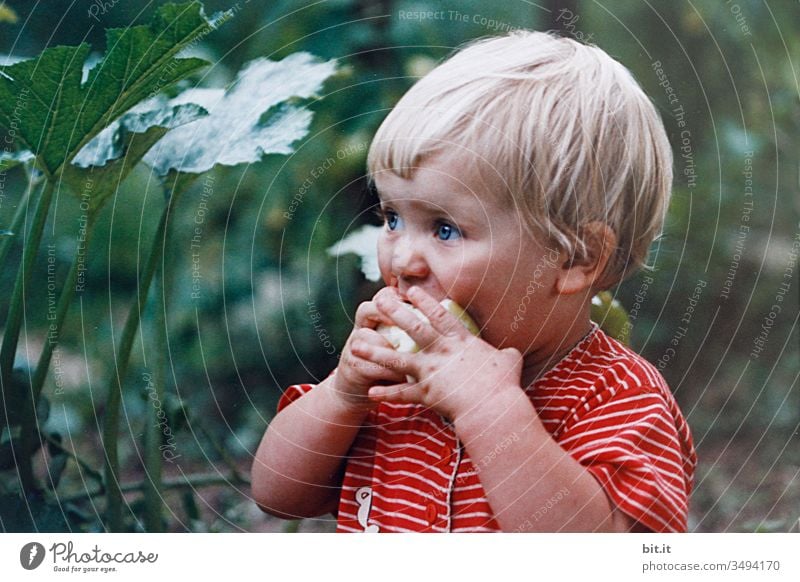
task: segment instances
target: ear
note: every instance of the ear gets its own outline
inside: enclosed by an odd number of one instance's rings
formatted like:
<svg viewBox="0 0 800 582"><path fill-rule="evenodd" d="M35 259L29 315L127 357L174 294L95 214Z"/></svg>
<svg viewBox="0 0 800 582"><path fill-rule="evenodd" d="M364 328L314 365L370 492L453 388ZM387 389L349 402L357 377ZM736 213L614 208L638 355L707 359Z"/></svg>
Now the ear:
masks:
<svg viewBox="0 0 800 582"><path fill-rule="evenodd" d="M581 227L579 235L586 244L586 256L582 257L564 256L564 261L556 276L556 290L563 295L570 295L590 290L597 284L601 283L601 277L609 260L617 247L617 238L612 228L601 221L594 221Z"/></svg>

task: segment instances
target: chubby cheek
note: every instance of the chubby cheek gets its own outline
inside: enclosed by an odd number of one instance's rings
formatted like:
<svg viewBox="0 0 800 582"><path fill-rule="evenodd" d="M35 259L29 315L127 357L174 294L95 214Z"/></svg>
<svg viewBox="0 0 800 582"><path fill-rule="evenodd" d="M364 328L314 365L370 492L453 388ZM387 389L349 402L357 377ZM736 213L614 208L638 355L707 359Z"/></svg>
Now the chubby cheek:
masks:
<svg viewBox="0 0 800 582"><path fill-rule="evenodd" d="M482 327L482 337L491 344L497 347L505 347L513 345L519 323L514 325L515 317L521 309L525 313L527 325L532 325L532 305L528 304L535 298L530 297L525 301L526 305L522 306L526 291L525 287L529 279L525 273L525 265L513 263L510 254L503 256L493 256L488 268L482 274L482 281L476 286L473 301L475 306L474 313L469 311Z"/></svg>
<svg viewBox="0 0 800 582"><path fill-rule="evenodd" d="M397 282L395 277L391 274L391 249L389 244L386 240L386 233L384 232L379 236L378 243L378 264L382 279L387 286L396 286Z"/></svg>
<svg viewBox="0 0 800 582"><path fill-rule="evenodd" d="M501 342L510 335L509 325L511 321L506 315L504 308L506 304L502 297L502 289L497 289L494 283L485 280L475 295L473 301L473 306L469 311L482 330L481 337L492 345L498 347Z"/></svg>

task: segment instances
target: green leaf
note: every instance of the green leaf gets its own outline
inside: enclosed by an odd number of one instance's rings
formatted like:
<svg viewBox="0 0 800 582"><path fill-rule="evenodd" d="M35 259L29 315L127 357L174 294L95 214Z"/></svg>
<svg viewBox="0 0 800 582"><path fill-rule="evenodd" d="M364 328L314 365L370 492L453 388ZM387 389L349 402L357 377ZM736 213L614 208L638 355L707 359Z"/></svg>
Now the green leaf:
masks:
<svg viewBox="0 0 800 582"><path fill-rule="evenodd" d="M158 96L138 104L127 113L104 129L77 154L72 163L77 167L104 166L108 161L120 158L124 154L132 133L145 133L153 127L160 127L168 130L189 123L208 114L201 106L191 104L168 106L166 97Z"/></svg>
<svg viewBox="0 0 800 582"><path fill-rule="evenodd" d="M194 104L168 106L165 98L155 98L137 107L107 128L78 153L72 165L66 167L63 174L65 181L77 196L88 195L90 207L93 211L99 209L108 198L115 193L118 187L149 150L171 129L196 120L207 114L205 110Z"/></svg>
<svg viewBox="0 0 800 582"><path fill-rule="evenodd" d="M30 150L20 150L22 151L10 152L6 152L4 151L0 152L0 171L5 171L19 165L27 163L36 158L35 156Z"/></svg>
<svg viewBox="0 0 800 582"><path fill-rule="evenodd" d="M89 71L86 81L82 83L82 68L90 52L87 43L74 47L54 47L45 50L36 58L0 67L0 123L19 146L35 152L40 166L51 175L55 174L110 123L144 99L154 96L164 89L209 63L197 58L176 58L177 54L192 41L214 29L220 18L211 21L205 17L199 1L178 5L170 4L160 7L150 24L106 31L108 53Z"/></svg>
<svg viewBox="0 0 800 582"><path fill-rule="evenodd" d="M590 319L599 324L602 330L610 336L625 344L629 344L630 338L630 330L632 326L628 314L622 305L613 296L609 291L602 291L592 299Z"/></svg>
<svg viewBox="0 0 800 582"><path fill-rule="evenodd" d="M186 173L204 173L217 164L230 166L259 161L265 154L288 154L294 152L292 144L307 134L312 116L311 111L297 104L296 100L310 98L320 90L324 81L336 71L335 61L321 62L307 52L293 54L278 62L263 58L250 61L228 89L189 89L171 100L171 104L195 103L209 110L209 116L192 124L170 131L144 159L158 174L164 176L171 170Z"/></svg>

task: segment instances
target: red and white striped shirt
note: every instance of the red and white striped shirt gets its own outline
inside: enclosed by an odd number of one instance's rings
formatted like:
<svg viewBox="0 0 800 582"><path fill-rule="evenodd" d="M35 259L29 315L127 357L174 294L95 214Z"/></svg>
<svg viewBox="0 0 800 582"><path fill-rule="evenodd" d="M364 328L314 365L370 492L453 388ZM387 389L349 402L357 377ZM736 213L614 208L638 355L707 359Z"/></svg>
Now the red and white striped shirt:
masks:
<svg viewBox="0 0 800 582"><path fill-rule="evenodd" d="M652 531L664 532L687 531L688 498L692 487L696 457L689 428L663 378L649 362L596 328L554 367L546 372L526 390L543 423L557 443L593 474L618 508ZM382 403L369 414L349 452L340 497L337 532L386 532L431 531L438 532L499 532L499 528L479 478L479 467L491 459L471 460L450 425L441 415L420 405ZM290 386L279 401L279 411L314 387L310 383ZM498 454L511 443L497 443ZM562 502L570 503L567 489Z"/></svg>

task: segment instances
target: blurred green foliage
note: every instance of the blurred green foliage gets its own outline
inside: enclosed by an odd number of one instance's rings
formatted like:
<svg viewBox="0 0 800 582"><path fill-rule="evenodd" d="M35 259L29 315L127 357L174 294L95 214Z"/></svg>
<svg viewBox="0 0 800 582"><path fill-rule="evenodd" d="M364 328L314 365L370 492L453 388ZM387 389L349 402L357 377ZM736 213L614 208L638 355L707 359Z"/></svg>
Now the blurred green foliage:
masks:
<svg viewBox="0 0 800 582"><path fill-rule="evenodd" d="M366 147L382 118L413 81L464 41L518 27L540 29L552 23L603 48L629 68L661 111L675 154L675 186L664 236L654 245L650 270L636 275L610 292L630 312L630 343L659 368L672 387L692 427L700 455L691 526L700 531L786 530L800 515L800 414L797 247L800 206L798 188L800 39L792 27L800 15L797 3L740 1L735 4L711 1L667 3L628 2L610 6L586 1L540 5L515 0L491 5L476 0L428 1L222 2L206 1L206 12L232 8L235 17L191 50L214 64L195 79L200 86L229 83L245 62L256 57L281 58L301 50L340 62L340 73L325 85L325 94L310 107L316 114L310 133L293 154L242 167L214 170L213 196L204 197L200 181L172 210L173 238L165 258L173 275L168 324L169 393L186 404L188 421L176 437L181 469L224 474L225 455L245 474L282 389L291 383L321 379L336 365L336 353L325 353L320 329L339 347L348 335L356 305L377 289L361 278L355 257L330 258L324 250L370 218L373 201L364 181ZM47 427L76 437L70 446L97 469L102 465L97 419L104 405L96 385L107 377L126 310L137 290L137 273L162 204L148 171L139 167L99 216L85 294L71 312L62 340L60 385L51 377L45 390L52 405ZM86 41L103 47L102 29L142 22L159 3L122 2L94 17L66 0L50 2L47 10L65 14L58 25L40 8L9 1L19 20L1 24L0 51L19 57L37 55L45 46ZM253 512L245 487L212 487L200 507L176 485L169 493L171 530L256 530L278 526ZM129 461L131 481L144 478L135 443L143 428L147 403L143 375L153 307L145 313L145 331L137 343L124 406L125 437L121 454ZM46 263L37 261L20 355L34 361L45 331ZM57 199L45 237L56 246L60 277L68 264L72 241L62 227L79 219L75 206ZM0 230L6 227L24 185L21 168L8 170L0 210ZM87 487L72 460L61 477L60 491L79 497ZM0 275L0 314L13 283ZM199 260L191 248L195 225L203 230ZM193 298L192 270L199 263L200 298ZM427 9L443 16L419 19L407 15ZM139 498L133 491L127 497L135 517Z"/></svg>

